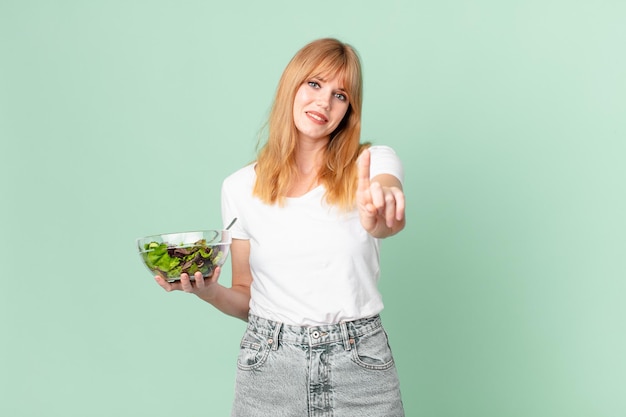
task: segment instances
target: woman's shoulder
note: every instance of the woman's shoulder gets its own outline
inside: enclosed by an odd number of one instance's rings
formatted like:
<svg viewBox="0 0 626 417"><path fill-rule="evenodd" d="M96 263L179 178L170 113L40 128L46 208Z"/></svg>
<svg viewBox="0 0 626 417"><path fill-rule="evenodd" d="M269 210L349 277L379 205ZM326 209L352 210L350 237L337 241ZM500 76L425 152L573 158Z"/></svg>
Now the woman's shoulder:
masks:
<svg viewBox="0 0 626 417"><path fill-rule="evenodd" d="M226 177L223 182L229 182L229 183L245 181L254 180L255 176L256 176L254 167L256 163L251 163L241 168L240 168Z"/></svg>
<svg viewBox="0 0 626 417"><path fill-rule="evenodd" d="M398 155L392 147L387 145L371 145L368 149L370 153L372 163L395 164L402 164Z"/></svg>
<svg viewBox="0 0 626 417"><path fill-rule="evenodd" d="M232 190L244 188L249 188L253 187L256 176L255 170L254 168L256 163L252 163L237 170L226 177L223 181L223 189L228 190Z"/></svg>
<svg viewBox="0 0 626 417"><path fill-rule="evenodd" d="M391 146L385 145L372 145L367 149L369 150L371 155L379 156L392 155L397 155L395 151Z"/></svg>

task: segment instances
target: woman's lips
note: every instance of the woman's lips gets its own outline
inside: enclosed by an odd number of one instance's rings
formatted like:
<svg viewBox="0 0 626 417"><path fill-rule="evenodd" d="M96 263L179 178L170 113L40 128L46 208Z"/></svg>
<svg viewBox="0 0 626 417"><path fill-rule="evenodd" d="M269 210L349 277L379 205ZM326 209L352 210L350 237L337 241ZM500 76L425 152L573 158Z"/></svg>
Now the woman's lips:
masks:
<svg viewBox="0 0 626 417"><path fill-rule="evenodd" d="M306 113L309 118L309 119L318 124L324 124L328 122L328 119L323 114L313 111L307 111Z"/></svg>

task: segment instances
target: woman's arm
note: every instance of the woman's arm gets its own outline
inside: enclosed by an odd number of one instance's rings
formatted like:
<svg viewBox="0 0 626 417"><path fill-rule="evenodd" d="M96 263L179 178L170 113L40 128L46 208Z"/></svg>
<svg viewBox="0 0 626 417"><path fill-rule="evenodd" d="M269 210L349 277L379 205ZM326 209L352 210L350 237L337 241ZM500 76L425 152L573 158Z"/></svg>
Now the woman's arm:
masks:
<svg viewBox="0 0 626 417"><path fill-rule="evenodd" d="M195 281L191 281L187 274L182 274L179 282L170 283L159 276L155 276L156 282L168 292L176 290L194 294L203 300L211 304L224 313L247 321L249 309L250 293L250 287L252 280L249 262L250 245L248 240L233 239L230 248L230 253L232 268L232 282L230 288L223 286L217 282L222 268L216 268L211 277L203 279L201 273L197 272L194 276Z"/></svg>
<svg viewBox="0 0 626 417"><path fill-rule="evenodd" d="M368 233L377 238L383 238L394 235L403 229L405 225L405 200L402 185L399 179L390 174L379 174L370 180L370 154L368 150L364 150L359 159L358 171L357 204L362 225Z"/></svg>

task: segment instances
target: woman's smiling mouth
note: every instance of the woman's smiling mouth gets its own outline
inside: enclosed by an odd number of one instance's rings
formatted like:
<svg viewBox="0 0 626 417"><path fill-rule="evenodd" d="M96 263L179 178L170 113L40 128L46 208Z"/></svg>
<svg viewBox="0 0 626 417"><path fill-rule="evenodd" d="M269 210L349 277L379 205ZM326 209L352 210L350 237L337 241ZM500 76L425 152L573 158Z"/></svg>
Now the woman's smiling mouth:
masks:
<svg viewBox="0 0 626 417"><path fill-rule="evenodd" d="M309 118L309 119L318 124L325 124L329 121L328 120L323 114L317 112L311 111L307 111L306 113Z"/></svg>

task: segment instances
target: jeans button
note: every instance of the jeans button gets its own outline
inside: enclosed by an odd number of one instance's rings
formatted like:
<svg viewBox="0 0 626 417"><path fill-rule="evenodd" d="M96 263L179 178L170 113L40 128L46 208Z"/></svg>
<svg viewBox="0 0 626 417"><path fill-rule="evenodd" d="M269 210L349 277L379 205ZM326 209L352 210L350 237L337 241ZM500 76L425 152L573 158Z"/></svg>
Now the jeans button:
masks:
<svg viewBox="0 0 626 417"><path fill-rule="evenodd" d="M320 332L316 330L311 333L311 336L316 339L320 337Z"/></svg>

